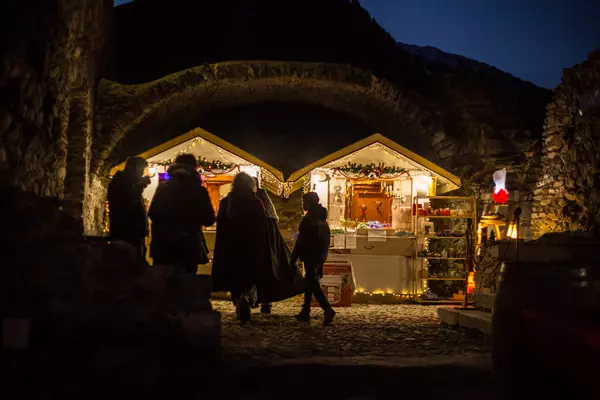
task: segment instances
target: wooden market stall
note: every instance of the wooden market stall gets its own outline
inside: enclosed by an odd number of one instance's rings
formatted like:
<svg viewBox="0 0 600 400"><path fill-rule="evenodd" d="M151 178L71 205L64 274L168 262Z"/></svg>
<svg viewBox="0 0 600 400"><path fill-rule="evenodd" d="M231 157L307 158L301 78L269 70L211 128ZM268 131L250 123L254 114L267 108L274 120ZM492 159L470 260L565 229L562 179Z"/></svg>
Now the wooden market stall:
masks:
<svg viewBox="0 0 600 400"><path fill-rule="evenodd" d="M358 292L382 293L411 297L426 290L427 280L423 279L422 266L415 263L417 247L424 247L419 234L423 229L423 220L417 218L418 211L430 206L428 197L442 194L460 187L460 179L444 169L381 135L375 134L326 157L293 174L287 182L292 182L292 190L317 191L322 203L329 211L328 221L332 231L332 253L347 253L351 261Z"/></svg>
<svg viewBox="0 0 600 400"><path fill-rule="evenodd" d="M151 183L145 190L143 195L149 205L159 184L168 178L167 170L178 155L185 153L194 154L198 159L199 169L215 210L218 211L219 201L229 193L234 176L240 172L245 172L252 176L259 178L262 187L278 195L282 195L284 190L283 175L280 171L235 146L200 128L196 128L187 133L149 150L139 155L147 160L149 167L147 172L151 179ZM205 235L210 252L214 249L216 226L205 228ZM111 176L125 167L125 162L111 169Z"/></svg>
<svg viewBox="0 0 600 400"><path fill-rule="evenodd" d="M355 291L412 298L425 295L437 299L450 296L430 294L428 289L441 283L456 284L453 288L441 288L453 295L458 293L461 279L464 285L466 274L467 221L475 215L475 203L472 198L447 197L442 194L460 188L460 179L444 169L379 134L373 135L338 151L294 173L285 181L281 172L233 145L199 128L139 155L148 160L151 183L144 192L145 199L150 202L159 184L167 178L166 171L177 155L190 152L198 157L201 172L215 210L218 210L219 202L229 191L234 175L242 171L259 178L262 186L276 195L286 197L296 190L316 191L329 213L328 220L332 233L332 245L329 262L332 270L338 271L336 276L325 277L324 282L341 290L329 293L342 303L347 302L347 289L352 286ZM209 250L214 250L216 226L204 230ZM112 169L111 175L124 167L124 163ZM204 273L210 273L209 265Z"/></svg>

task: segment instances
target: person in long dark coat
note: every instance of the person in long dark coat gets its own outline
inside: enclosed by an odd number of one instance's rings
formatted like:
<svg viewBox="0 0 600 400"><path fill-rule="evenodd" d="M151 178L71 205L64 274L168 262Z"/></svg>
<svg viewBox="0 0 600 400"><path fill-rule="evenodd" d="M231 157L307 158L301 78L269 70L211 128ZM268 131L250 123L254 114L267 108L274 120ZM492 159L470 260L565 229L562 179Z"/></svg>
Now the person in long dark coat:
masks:
<svg viewBox="0 0 600 400"><path fill-rule="evenodd" d="M145 159L138 157L132 157L127 160L125 169L116 173L109 184L107 196L109 204L110 236L110 241L122 241L128 243L136 248L143 257L145 254L145 239L148 234L148 223L145 203L142 195L145 188L149 185L150 181L149 177L144 177L144 171L147 165Z"/></svg>
<svg viewBox="0 0 600 400"><path fill-rule="evenodd" d="M304 292L303 278L302 273L297 264L291 262L291 251L287 245L279 229L278 223L279 218L272 202L266 190L260 187L258 179L254 177L256 190L256 195L263 204L267 219L268 227L270 260L271 266L265 270L265 274L257 286L258 290L258 301L261 305L261 313L270 314L272 311L272 303L278 301L290 298Z"/></svg>
<svg viewBox="0 0 600 400"><path fill-rule="evenodd" d="M177 157L174 164L167 169L169 180L160 184L157 189L149 209L149 216L152 222L152 240L150 248L150 254L153 259L154 265L170 265L178 268L180 273L195 275L199 264L205 264L209 262L207 245L201 227L213 225L216 219L214 210L207 190L202 185L201 177L197 171L197 160L192 154L184 154Z"/></svg>
<svg viewBox="0 0 600 400"><path fill-rule="evenodd" d="M243 325L251 319L250 309L257 300L257 291L256 286L261 278L266 273L266 269L270 268L268 246L268 228L267 221L262 203L255 195L253 177L241 171L234 179L230 193L221 200L217 217L217 231L212 271L213 279L213 291L229 291L232 299L236 305L236 311Z"/></svg>

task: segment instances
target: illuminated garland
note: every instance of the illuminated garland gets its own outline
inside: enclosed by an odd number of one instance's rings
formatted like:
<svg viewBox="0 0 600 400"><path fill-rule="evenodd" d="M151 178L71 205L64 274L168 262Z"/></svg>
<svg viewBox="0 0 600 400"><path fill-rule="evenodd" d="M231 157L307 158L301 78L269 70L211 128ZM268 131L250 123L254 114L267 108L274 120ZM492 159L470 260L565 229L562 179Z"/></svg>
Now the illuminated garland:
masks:
<svg viewBox="0 0 600 400"><path fill-rule="evenodd" d="M293 182L286 182L283 187L283 191L282 194L284 198L289 198L291 191L293 187Z"/></svg>
<svg viewBox="0 0 600 400"><path fill-rule="evenodd" d="M277 195L281 197L284 193L284 184L278 179L269 171L262 168L261 169L261 183L266 182L277 188Z"/></svg>
<svg viewBox="0 0 600 400"><path fill-rule="evenodd" d="M198 167L203 170L207 172L216 171L229 171L233 169L236 165L232 163L223 162L219 160L215 160L209 161L205 158L198 156L197 159ZM152 164L167 167L174 163L174 158L168 160L156 162Z"/></svg>
<svg viewBox="0 0 600 400"><path fill-rule="evenodd" d="M217 160L209 161L202 157L198 157L197 162L198 160L198 166L204 170L209 172L215 170L225 171L233 169L236 165L232 163L227 163Z"/></svg>
<svg viewBox="0 0 600 400"><path fill-rule="evenodd" d="M306 175L304 178L303 189L303 193L307 193L311 191L311 182L310 175Z"/></svg>
<svg viewBox="0 0 600 400"><path fill-rule="evenodd" d="M352 162L350 162L345 165L341 167L335 169L343 173L348 173L357 174L363 176L370 176L378 178L384 175L396 175L405 173L409 172L406 169L393 166L387 166L383 163L370 163L365 165Z"/></svg>

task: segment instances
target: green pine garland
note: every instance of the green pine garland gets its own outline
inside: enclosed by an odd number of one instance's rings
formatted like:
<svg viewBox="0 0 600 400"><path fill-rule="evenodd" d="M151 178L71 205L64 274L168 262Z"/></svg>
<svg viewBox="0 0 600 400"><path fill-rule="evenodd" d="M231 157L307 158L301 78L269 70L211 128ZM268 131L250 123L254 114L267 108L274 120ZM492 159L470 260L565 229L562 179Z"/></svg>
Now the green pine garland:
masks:
<svg viewBox="0 0 600 400"><path fill-rule="evenodd" d="M235 164L231 163L227 163L217 160L209 161L205 158L199 156L197 159L198 167L205 171L209 172L215 170L221 170L228 171L235 167ZM164 161L160 162L153 163L156 165L167 167L174 163L174 159Z"/></svg>
<svg viewBox="0 0 600 400"><path fill-rule="evenodd" d="M221 170L228 171L234 168L235 164L231 163L227 163L217 160L209 161L202 157L198 157L197 161L199 167L208 172L215 170Z"/></svg>
<svg viewBox="0 0 600 400"><path fill-rule="evenodd" d="M341 167L337 168L339 171L344 172L364 175L367 176L373 173L378 177L385 174L389 174L396 175L408 172L406 169L392 166L387 166L383 163L370 163L365 165L352 162L349 163Z"/></svg>

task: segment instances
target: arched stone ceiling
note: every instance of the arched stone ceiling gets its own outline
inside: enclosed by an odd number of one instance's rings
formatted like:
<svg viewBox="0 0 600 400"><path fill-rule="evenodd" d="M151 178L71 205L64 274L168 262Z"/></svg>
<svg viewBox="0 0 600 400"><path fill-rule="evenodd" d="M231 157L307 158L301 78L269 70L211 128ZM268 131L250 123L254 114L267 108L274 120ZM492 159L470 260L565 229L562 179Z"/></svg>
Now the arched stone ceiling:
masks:
<svg viewBox="0 0 600 400"><path fill-rule="evenodd" d="M99 94L99 112L103 127L100 135L94 139L94 153L93 172L104 172L111 164L110 156L123 138L135 141L138 136L160 134L156 128L167 126L171 123L181 126L191 122L201 114L223 107L276 101L310 103L351 115L362 120L375 131L385 134L401 131L411 135L423 137L427 140L439 142L440 136L447 139L439 118L433 114L433 104L413 93L399 91L386 82L379 80L370 72L344 65L315 63L268 61L240 61L199 66L173 74L149 83L136 85L125 85L105 80L100 83Z"/></svg>

